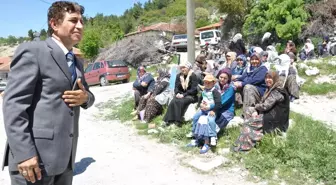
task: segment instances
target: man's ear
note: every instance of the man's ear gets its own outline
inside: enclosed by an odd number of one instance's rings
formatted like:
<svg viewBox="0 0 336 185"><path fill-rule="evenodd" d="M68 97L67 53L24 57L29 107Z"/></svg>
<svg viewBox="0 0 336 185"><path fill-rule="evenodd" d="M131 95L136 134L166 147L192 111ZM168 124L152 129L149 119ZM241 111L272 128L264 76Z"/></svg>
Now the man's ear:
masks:
<svg viewBox="0 0 336 185"><path fill-rule="evenodd" d="M58 24L59 24L57 20L53 18L49 21L51 27L54 31L54 32L58 30Z"/></svg>

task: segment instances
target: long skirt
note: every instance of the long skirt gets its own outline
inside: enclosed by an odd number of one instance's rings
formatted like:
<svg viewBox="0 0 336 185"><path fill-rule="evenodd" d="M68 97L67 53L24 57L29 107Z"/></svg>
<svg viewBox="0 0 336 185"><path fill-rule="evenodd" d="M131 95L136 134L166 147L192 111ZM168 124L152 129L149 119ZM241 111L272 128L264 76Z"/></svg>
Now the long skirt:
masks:
<svg viewBox="0 0 336 185"><path fill-rule="evenodd" d="M235 145L231 149L236 152L243 151L248 151L255 147L256 143L260 141L263 137L263 115L259 115L255 117L250 117L247 119L245 119L245 121L242 127L240 135L234 144Z"/></svg>
<svg viewBox="0 0 336 185"><path fill-rule="evenodd" d="M178 98L174 97L170 103L169 105L166 113L163 120L168 123L169 122L177 122L181 123L183 121L183 117L189 105L195 101L194 97L190 96L187 96L183 98Z"/></svg>
<svg viewBox="0 0 336 185"><path fill-rule="evenodd" d="M143 94L144 95L148 92L143 91L135 90L134 91L135 104L134 109L137 109L141 99L142 96L143 98Z"/></svg>
<svg viewBox="0 0 336 185"><path fill-rule="evenodd" d="M144 120L148 122L152 120L155 117L161 114L162 114L163 110L163 106L155 100L155 97L152 97L148 99L147 104L145 108L145 111Z"/></svg>
<svg viewBox="0 0 336 185"><path fill-rule="evenodd" d="M249 84L245 86L243 90L243 111L244 117L246 111L249 107L253 107L258 103L260 102L261 98L261 96L258 90L255 86Z"/></svg>
<svg viewBox="0 0 336 185"><path fill-rule="evenodd" d="M151 121L153 118L161 114L162 114L163 110L163 106L159 103L156 101L154 96L151 96L151 97L147 99L142 96L140 99L139 104L137 110L140 115L143 110L144 114L143 120L147 122Z"/></svg>

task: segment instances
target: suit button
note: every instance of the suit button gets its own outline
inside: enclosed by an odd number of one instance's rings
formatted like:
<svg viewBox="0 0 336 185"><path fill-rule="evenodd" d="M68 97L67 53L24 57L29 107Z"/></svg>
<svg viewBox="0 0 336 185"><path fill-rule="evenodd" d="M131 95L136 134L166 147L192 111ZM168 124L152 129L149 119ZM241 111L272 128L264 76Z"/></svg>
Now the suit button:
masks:
<svg viewBox="0 0 336 185"><path fill-rule="evenodd" d="M73 137L73 134L70 134L69 137Z"/></svg>
<svg viewBox="0 0 336 185"><path fill-rule="evenodd" d="M74 115L73 111L68 112L70 113L70 116L74 116Z"/></svg>

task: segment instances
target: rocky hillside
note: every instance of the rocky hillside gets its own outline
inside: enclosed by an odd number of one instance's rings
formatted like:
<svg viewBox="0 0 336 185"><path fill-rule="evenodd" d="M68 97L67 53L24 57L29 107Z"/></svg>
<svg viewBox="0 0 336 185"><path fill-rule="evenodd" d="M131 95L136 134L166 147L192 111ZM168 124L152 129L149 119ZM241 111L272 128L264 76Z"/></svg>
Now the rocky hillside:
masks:
<svg viewBox="0 0 336 185"><path fill-rule="evenodd" d="M14 53L14 52L18 45L14 45L16 46L0 46L0 57L12 56Z"/></svg>

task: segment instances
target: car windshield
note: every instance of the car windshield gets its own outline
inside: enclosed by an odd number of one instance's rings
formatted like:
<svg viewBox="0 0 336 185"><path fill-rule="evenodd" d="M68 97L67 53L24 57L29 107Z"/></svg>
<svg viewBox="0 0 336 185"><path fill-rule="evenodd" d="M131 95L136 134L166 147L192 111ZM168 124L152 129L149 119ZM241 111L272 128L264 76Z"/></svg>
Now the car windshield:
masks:
<svg viewBox="0 0 336 185"><path fill-rule="evenodd" d="M174 40L183 39L187 39L187 35L175 35L174 38Z"/></svg>
<svg viewBox="0 0 336 185"><path fill-rule="evenodd" d="M210 32L205 32L201 34L201 39L206 39L215 37L214 36L214 35L213 31L208 31Z"/></svg>
<svg viewBox="0 0 336 185"><path fill-rule="evenodd" d="M109 68L118 67L127 67L127 64L125 62L116 60L117 61L107 61L108 66Z"/></svg>

